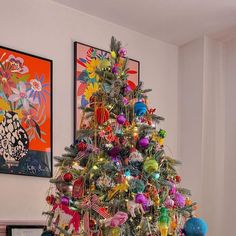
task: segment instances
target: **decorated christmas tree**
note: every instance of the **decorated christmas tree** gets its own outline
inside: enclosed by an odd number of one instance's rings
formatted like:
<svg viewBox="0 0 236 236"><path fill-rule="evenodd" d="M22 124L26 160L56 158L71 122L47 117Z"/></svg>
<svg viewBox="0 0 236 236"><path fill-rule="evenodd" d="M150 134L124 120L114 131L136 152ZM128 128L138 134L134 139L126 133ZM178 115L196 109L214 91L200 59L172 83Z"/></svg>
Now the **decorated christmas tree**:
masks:
<svg viewBox="0 0 236 236"><path fill-rule="evenodd" d="M121 43L112 37L109 55L105 57L97 55L90 58L86 63L86 70L87 76L94 77L99 89L91 95L89 104L83 108L83 118L75 143L65 148L65 153L60 157L55 157L57 161L56 165L58 169L56 176L51 181L52 185L46 198L51 210L44 212L48 217L48 228L42 235L62 235L107 236L162 236L173 235L202 236L206 235L207 227L204 221L195 217L196 203L192 201L190 191L179 186L181 179L175 168L180 162L166 155L164 141L167 132L160 128L160 122L165 119L155 113L156 109L149 107L147 94L151 89L144 89L141 82L136 86L130 87L128 83L128 61L126 48L121 47Z"/></svg>

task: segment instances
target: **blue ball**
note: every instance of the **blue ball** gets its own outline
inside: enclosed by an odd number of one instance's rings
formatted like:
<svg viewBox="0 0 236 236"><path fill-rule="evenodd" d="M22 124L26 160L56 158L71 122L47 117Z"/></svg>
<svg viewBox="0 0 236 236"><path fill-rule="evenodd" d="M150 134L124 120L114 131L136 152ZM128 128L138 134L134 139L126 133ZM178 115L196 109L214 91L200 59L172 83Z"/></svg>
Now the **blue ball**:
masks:
<svg viewBox="0 0 236 236"><path fill-rule="evenodd" d="M134 106L134 111L136 115L137 116L141 116L145 115L146 111L147 113L147 108L146 104L145 104L141 102L136 102Z"/></svg>
<svg viewBox="0 0 236 236"><path fill-rule="evenodd" d="M186 236L205 236L207 232L208 228L207 225L204 220L197 218L192 218L188 220L187 220L184 226L184 232Z"/></svg>

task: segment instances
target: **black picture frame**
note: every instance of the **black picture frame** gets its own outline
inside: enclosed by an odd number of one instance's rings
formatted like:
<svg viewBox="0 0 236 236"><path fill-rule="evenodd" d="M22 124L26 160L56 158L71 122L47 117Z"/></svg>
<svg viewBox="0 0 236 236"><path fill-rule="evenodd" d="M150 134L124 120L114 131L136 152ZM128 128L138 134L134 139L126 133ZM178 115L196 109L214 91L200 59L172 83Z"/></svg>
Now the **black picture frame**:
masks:
<svg viewBox="0 0 236 236"><path fill-rule="evenodd" d="M73 120L73 138L74 142L76 141L77 123L77 87L77 51L77 46L78 44L98 50L102 51L103 52L110 53L109 51L93 46L92 46L88 44L77 41L75 41L74 44L74 93L73 108L74 113ZM138 84L140 81L140 61L130 58L128 59L137 63L138 71L137 76L138 74Z"/></svg>
<svg viewBox="0 0 236 236"><path fill-rule="evenodd" d="M20 236L16 234L18 233L14 233L14 230L24 231L25 229L26 231L27 232L25 236L27 236L31 235L34 236L32 235L34 234L29 234L29 231L32 230L31 232L33 232L35 230L39 231L39 229L43 229L42 230L41 234L45 228L45 226L43 225L7 225L6 228L6 236ZM38 236L40 236L39 234Z"/></svg>
<svg viewBox="0 0 236 236"><path fill-rule="evenodd" d="M3 46L0 45L0 50L6 50L24 55L37 59L45 61L49 63L50 65L50 145L50 153L49 157L47 157L48 162L49 160L48 170L43 174L38 174L23 172L22 171L18 172L13 170L9 171L6 169L2 169L1 166L1 161L0 164L0 174L4 174L19 175L37 177L47 178L51 178L53 175L53 60L43 57L26 52L15 49L9 47ZM40 158L46 158L44 153L39 151L34 150L31 152L29 151L27 155L36 156L40 155ZM1 93L1 89L0 87L0 91Z"/></svg>

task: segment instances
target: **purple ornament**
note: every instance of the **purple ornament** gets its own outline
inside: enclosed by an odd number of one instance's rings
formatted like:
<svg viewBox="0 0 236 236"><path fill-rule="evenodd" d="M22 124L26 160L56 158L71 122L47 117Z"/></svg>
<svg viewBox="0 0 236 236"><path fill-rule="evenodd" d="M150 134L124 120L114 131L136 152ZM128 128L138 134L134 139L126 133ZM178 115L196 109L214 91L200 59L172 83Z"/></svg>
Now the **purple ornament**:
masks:
<svg viewBox="0 0 236 236"><path fill-rule="evenodd" d="M149 145L149 139L146 137L144 137L140 139L138 143L141 148L147 148Z"/></svg>
<svg viewBox="0 0 236 236"><path fill-rule="evenodd" d="M110 150L108 151L108 155L114 158L118 156L120 152L120 148L116 146L114 147Z"/></svg>
<svg viewBox="0 0 236 236"><path fill-rule="evenodd" d="M181 194L178 192L177 191L174 197L174 201L176 206L181 208L185 206L185 197Z"/></svg>
<svg viewBox="0 0 236 236"><path fill-rule="evenodd" d="M69 204L69 198L67 196L63 196L62 198L61 196L61 204L64 205L68 206Z"/></svg>
<svg viewBox="0 0 236 236"><path fill-rule="evenodd" d="M125 116L122 114L121 114L117 116L117 120L118 124L122 125L125 124L126 120Z"/></svg>
<svg viewBox="0 0 236 236"><path fill-rule="evenodd" d="M120 48L118 52L118 53L120 57L125 57L127 54L127 49L125 48Z"/></svg>
<svg viewBox="0 0 236 236"><path fill-rule="evenodd" d="M136 194L135 198L135 202L138 203L147 205L148 201L148 200L144 194L140 193Z"/></svg>

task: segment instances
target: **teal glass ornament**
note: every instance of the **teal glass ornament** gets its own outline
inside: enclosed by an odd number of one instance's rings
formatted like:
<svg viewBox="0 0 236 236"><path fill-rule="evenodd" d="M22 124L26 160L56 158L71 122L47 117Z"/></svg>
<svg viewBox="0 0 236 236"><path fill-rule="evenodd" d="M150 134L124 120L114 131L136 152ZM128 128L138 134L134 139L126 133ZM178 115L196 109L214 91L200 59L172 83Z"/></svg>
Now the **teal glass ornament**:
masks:
<svg viewBox="0 0 236 236"><path fill-rule="evenodd" d="M134 106L134 111L136 116L141 116L145 115L147 111L147 107L146 104L145 104L142 102L136 102Z"/></svg>
<svg viewBox="0 0 236 236"><path fill-rule="evenodd" d="M205 236L208 230L208 228L206 222L203 220L202 219L193 217L186 221L185 225L184 226L184 232L186 236Z"/></svg>

